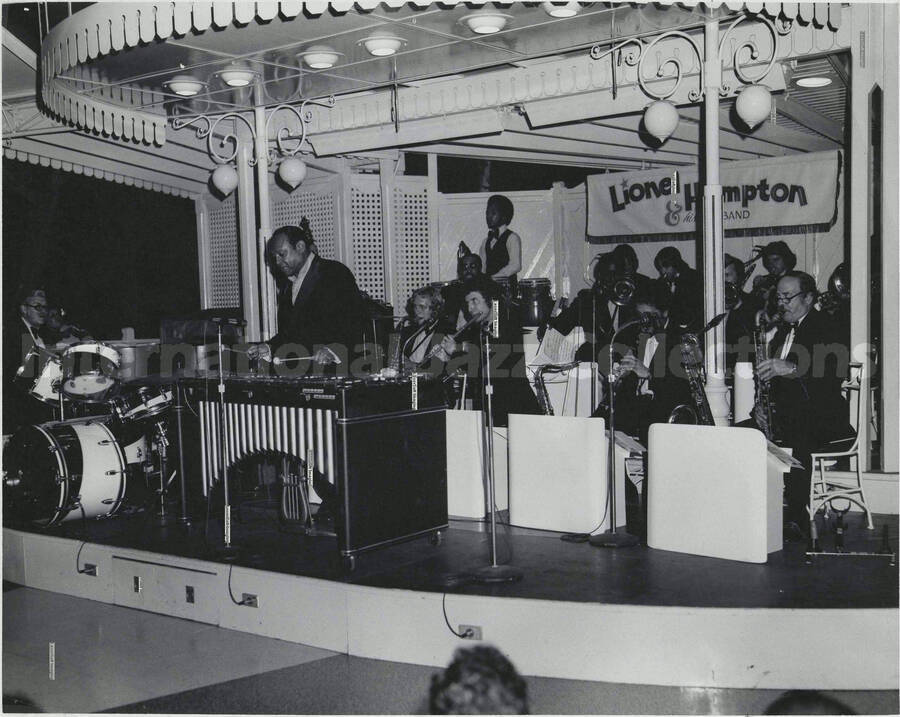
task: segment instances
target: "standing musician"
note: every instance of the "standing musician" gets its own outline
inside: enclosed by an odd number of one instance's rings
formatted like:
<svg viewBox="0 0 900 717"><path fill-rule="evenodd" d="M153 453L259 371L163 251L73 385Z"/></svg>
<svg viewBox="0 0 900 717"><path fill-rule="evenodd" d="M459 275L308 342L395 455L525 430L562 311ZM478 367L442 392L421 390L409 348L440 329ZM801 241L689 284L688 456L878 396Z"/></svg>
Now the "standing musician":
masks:
<svg viewBox="0 0 900 717"><path fill-rule="evenodd" d="M765 321L772 322L775 318L778 308L774 297L777 284L780 278L788 272L793 271L797 262L797 257L784 241L775 241L761 248L762 263L768 274L754 277L753 292L761 302L766 311Z"/></svg>
<svg viewBox="0 0 900 717"><path fill-rule="evenodd" d="M663 284L655 283L635 293L634 306L637 316L635 325L623 329L614 348L623 348L623 354L612 374L619 377L615 395L616 427L646 443L649 427L652 423L667 422L674 409L681 404L693 405L690 386L681 367L680 337L683 331L670 317L669 310L671 295ZM608 404L600 408L601 415L608 412ZM670 357L674 351L677 358Z"/></svg>
<svg viewBox="0 0 900 717"><path fill-rule="evenodd" d="M482 407L486 379L484 361L485 334L491 331L493 322L493 299L499 301L499 337L488 339L491 351L490 376L493 387L492 405L495 425L506 427L509 413L537 415L542 413L526 376L521 327L514 322L503 309L500 288L485 275L464 284L466 322L473 321L470 326L454 336L446 336L440 345L450 358L447 364L448 373L463 367L467 372L470 385L474 384L471 393L474 408L478 409Z"/></svg>
<svg viewBox="0 0 900 717"><path fill-rule="evenodd" d="M521 240L518 234L508 228L515 210L512 201L502 195L493 195L488 200L485 216L489 231L488 235L482 243L479 252L486 274L493 279L508 279L509 287L509 297L515 297L517 292L517 274L522 265L521 248Z"/></svg>
<svg viewBox="0 0 900 717"><path fill-rule="evenodd" d="M339 262L321 258L315 251L313 237L307 218L303 216L300 226L285 226L277 229L267 243L267 260L285 280L278 301L278 333L267 342L250 346L249 357L271 360L274 352L303 356L312 353L314 364L325 365L341 362L346 368L358 344L362 343L365 320L365 308L354 278L349 269Z"/></svg>
<svg viewBox="0 0 900 717"><path fill-rule="evenodd" d="M663 283L672 295L670 309L670 319L687 331L697 330L702 317L702 307L703 291L698 272L688 266L676 247L668 246L660 249L654 260L654 264L659 274L659 281Z"/></svg>
<svg viewBox="0 0 900 717"><path fill-rule="evenodd" d="M745 274L744 262L729 254L724 254L725 307L727 314L724 323L726 350L726 370L731 374L737 361L747 361L752 350L753 335L757 312L761 306L756 297L742 290Z"/></svg>
<svg viewBox="0 0 900 717"><path fill-rule="evenodd" d="M847 346L840 344L835 325L826 316L815 310L816 290L814 279L804 272L788 271L778 280L776 298L782 319L771 345L770 358L761 361L757 367L759 380L769 381L775 414L775 439L793 449L793 456L804 465L802 469L794 469L786 476L787 522L785 535L789 539L801 540L808 534L809 516L807 510L810 484L811 454L830 442L853 434L848 422L848 406L841 393L842 380L846 374L849 353ZM762 407L756 406L752 419L756 425L763 425Z"/></svg>
<svg viewBox="0 0 900 717"><path fill-rule="evenodd" d="M433 347L440 346L443 337L453 332L444 319L443 312L444 303L440 290L433 287L424 287L415 290L407 303L407 317L402 324L397 349L399 355L396 368L409 367L417 367L431 355ZM425 369L441 372L443 368L442 359L446 360L446 355L442 352L432 357Z"/></svg>

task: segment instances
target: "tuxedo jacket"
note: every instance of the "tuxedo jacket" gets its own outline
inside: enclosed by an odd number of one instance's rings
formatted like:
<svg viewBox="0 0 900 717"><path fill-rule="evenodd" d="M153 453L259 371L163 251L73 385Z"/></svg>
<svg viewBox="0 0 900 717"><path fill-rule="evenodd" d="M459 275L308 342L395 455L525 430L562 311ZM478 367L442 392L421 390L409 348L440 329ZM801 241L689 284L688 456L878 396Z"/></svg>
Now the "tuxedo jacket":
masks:
<svg viewBox="0 0 900 717"><path fill-rule="evenodd" d="M771 384L778 424L784 429L786 441L795 432L808 432L814 443L826 441L847 435L849 408L841 393L841 385L847 374L848 347L841 343L839 328L828 316L813 309L796 328L794 338L786 358L797 365L798 371L792 375L773 378ZM773 356L777 358L781 348L773 342Z"/></svg>
<svg viewBox="0 0 900 717"><path fill-rule="evenodd" d="M651 374L647 386L653 393L653 414L651 418L655 421L665 421L676 406L683 403L693 406L689 382L682 366L681 339L682 330L670 319L665 329L654 334L658 345L648 368ZM623 355L631 350L639 361L643 361L646 344L652 336L641 332L639 326L634 326L622 332L616 342L617 355ZM619 383L616 395L616 402L627 402L638 398L641 380L633 373L628 373Z"/></svg>
<svg viewBox="0 0 900 717"><path fill-rule="evenodd" d="M670 319L687 331L695 331L702 327L703 313L703 287L698 272L690 268L684 268L674 282L674 290L663 278L657 279L671 295L671 302L669 312Z"/></svg>
<svg viewBox="0 0 900 717"><path fill-rule="evenodd" d="M279 296L278 309L278 333L270 341L273 351L288 343L297 343L310 353L318 346L332 344L347 346L348 355L352 355L355 346L363 342L363 328L365 320L364 304L354 278L349 269L341 263L315 256L298 292L296 300L292 300L292 284L288 281Z"/></svg>

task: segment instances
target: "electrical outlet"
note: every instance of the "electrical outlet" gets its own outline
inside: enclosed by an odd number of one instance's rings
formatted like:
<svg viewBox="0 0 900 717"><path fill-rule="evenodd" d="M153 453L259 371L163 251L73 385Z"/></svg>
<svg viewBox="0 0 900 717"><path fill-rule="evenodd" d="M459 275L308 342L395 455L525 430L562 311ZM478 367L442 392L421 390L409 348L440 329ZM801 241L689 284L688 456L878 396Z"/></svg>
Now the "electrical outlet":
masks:
<svg viewBox="0 0 900 717"><path fill-rule="evenodd" d="M95 564L85 563L83 570L82 569L82 574L96 577L98 574L97 566Z"/></svg>
<svg viewBox="0 0 900 717"><path fill-rule="evenodd" d="M195 602L194 587L189 585L185 586L186 602L192 604Z"/></svg>
<svg viewBox="0 0 900 717"><path fill-rule="evenodd" d="M133 589L135 593L141 593L142 589L142 580L141 576L133 576Z"/></svg>
<svg viewBox="0 0 900 717"><path fill-rule="evenodd" d="M258 608L258 598L256 594L242 593L242 604L248 607Z"/></svg>
<svg viewBox="0 0 900 717"><path fill-rule="evenodd" d="M482 640L482 629L480 626L460 624L458 631L463 639L474 640Z"/></svg>

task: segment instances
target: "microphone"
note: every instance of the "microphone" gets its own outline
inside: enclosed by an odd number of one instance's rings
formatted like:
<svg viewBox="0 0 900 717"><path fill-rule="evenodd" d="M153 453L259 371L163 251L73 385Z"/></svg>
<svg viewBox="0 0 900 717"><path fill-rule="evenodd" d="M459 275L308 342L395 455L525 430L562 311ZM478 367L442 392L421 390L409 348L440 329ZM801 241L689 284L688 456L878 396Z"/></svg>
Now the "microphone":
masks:
<svg viewBox="0 0 900 717"><path fill-rule="evenodd" d="M219 317L213 317L208 319L211 323L230 326L242 327L247 325L247 321L239 318Z"/></svg>

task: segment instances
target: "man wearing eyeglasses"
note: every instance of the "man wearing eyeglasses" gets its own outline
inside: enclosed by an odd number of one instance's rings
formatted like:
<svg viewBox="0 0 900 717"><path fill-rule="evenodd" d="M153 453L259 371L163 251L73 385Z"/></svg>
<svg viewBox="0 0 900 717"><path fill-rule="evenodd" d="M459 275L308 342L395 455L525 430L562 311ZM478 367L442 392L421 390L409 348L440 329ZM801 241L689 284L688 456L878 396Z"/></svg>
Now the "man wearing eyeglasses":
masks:
<svg viewBox="0 0 900 717"><path fill-rule="evenodd" d="M809 516L806 508L809 497L811 453L823 447L830 441L846 437L853 432L848 423L848 406L841 393L841 383L848 369L849 349L843 345L832 321L826 316L815 310L816 290L814 279L804 272L789 271L777 282L776 298L781 316L781 323L770 346L770 358L761 361L757 367L759 378L770 382L776 417L775 438L784 445L793 449L793 455L804 465L803 469L794 469L786 478L787 516L786 535L788 539L803 539L808 534ZM761 409L758 405L754 411L754 418L758 416Z"/></svg>
<svg viewBox="0 0 900 717"><path fill-rule="evenodd" d="M37 377L40 364L38 354L30 353L34 347L44 348L45 344L40 334L47 321L48 303L45 292L41 289L30 288L22 292L16 315L4 327L4 367L3 425L2 429L4 434L12 433L19 426L49 420L50 414L44 405L26 395L25 391L30 390L32 381Z"/></svg>

